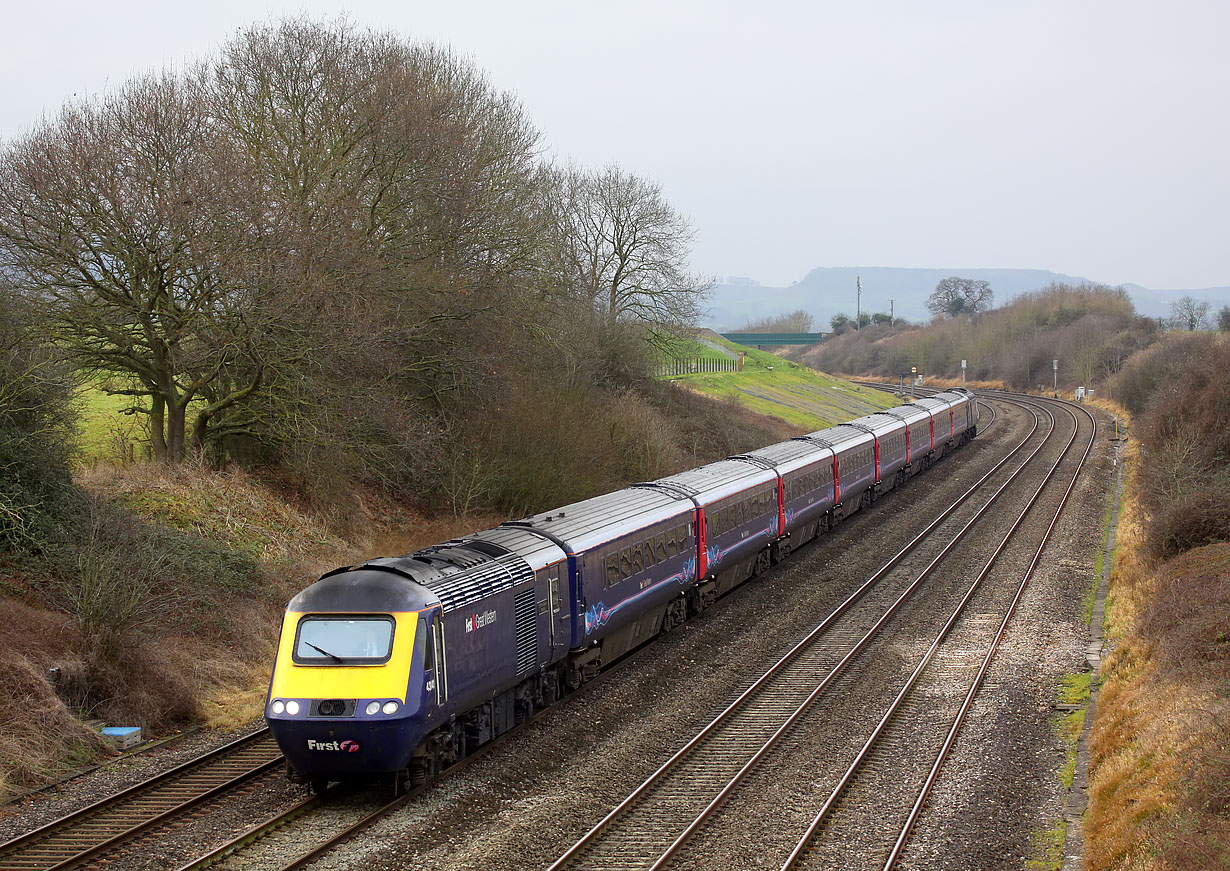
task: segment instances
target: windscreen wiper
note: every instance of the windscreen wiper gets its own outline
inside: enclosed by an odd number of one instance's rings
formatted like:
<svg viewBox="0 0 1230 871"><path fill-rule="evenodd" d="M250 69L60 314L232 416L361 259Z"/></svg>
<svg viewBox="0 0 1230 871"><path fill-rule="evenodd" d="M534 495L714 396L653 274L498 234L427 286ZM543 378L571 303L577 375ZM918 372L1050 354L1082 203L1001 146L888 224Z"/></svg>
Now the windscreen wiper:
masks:
<svg viewBox="0 0 1230 871"><path fill-rule="evenodd" d="M339 663L344 662L343 658L324 649L310 642L304 641L303 643L322 654L331 658Z"/></svg>

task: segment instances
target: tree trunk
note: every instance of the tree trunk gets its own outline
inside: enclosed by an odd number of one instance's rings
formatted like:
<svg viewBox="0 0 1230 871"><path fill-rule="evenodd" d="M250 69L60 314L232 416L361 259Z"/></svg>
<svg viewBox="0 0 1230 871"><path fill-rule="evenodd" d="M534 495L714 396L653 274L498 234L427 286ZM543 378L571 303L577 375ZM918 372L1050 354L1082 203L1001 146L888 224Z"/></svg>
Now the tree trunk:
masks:
<svg viewBox="0 0 1230 871"><path fill-rule="evenodd" d="M151 396L151 407L149 421L152 448L155 458L162 462L168 462L168 452L165 434L165 402L162 396L156 394Z"/></svg>
<svg viewBox="0 0 1230 871"><path fill-rule="evenodd" d="M167 463L178 463L183 460L185 451L186 405L176 405L168 404L167 425Z"/></svg>

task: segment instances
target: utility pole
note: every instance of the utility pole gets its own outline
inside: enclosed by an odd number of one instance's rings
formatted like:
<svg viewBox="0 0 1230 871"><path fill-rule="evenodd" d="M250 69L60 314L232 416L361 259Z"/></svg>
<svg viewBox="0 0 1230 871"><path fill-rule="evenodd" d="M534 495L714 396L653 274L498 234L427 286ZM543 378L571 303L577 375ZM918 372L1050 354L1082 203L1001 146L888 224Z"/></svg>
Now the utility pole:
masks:
<svg viewBox="0 0 1230 871"><path fill-rule="evenodd" d="M895 300L890 298L890 327L895 327L895 311L894 306Z"/></svg>
<svg viewBox="0 0 1230 871"><path fill-rule="evenodd" d="M861 315L861 277L856 276L856 285L857 289L856 296L856 313L855 324L856 330L860 329Z"/></svg>

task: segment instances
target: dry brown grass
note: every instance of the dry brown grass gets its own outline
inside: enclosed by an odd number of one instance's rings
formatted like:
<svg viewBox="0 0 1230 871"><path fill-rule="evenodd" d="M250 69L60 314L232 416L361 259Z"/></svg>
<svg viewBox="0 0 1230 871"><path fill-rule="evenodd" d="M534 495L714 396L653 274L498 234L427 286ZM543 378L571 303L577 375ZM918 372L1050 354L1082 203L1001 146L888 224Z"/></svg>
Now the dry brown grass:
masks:
<svg viewBox="0 0 1230 871"><path fill-rule="evenodd" d="M1122 506L1108 607L1108 635L1118 643L1102 668L1105 677L1091 739L1090 811L1086 822L1085 867L1091 871L1201 871L1230 868L1230 752L1225 744L1230 722L1230 544L1215 544L1195 550L1159 566L1148 557L1151 519L1144 506L1139 445L1131 441L1128 450L1128 487Z"/></svg>

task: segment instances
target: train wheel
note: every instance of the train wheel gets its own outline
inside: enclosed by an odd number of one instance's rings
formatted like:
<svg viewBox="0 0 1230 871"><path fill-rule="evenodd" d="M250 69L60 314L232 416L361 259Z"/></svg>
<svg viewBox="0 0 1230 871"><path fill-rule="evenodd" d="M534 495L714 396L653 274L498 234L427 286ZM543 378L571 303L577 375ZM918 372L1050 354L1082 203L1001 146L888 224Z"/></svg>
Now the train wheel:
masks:
<svg viewBox="0 0 1230 871"><path fill-rule="evenodd" d="M309 779L309 786L312 792L317 795L321 795L324 794L328 787L329 783L328 779L323 777L313 777Z"/></svg>

